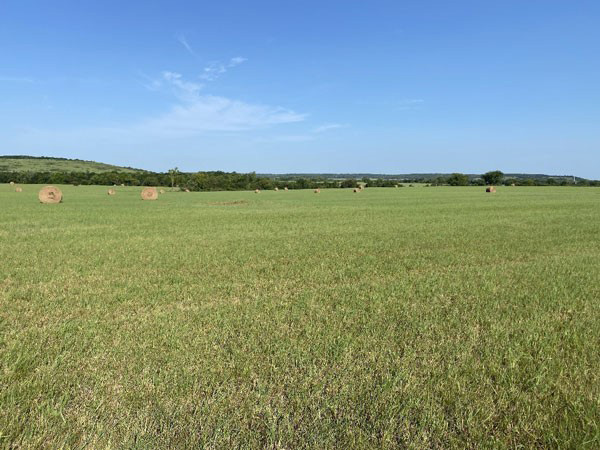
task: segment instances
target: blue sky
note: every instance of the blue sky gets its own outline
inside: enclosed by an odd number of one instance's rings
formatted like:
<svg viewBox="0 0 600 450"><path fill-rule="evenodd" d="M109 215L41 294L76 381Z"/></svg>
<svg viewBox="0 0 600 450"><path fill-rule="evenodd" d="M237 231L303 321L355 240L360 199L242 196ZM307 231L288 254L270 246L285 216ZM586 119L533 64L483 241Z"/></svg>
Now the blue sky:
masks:
<svg viewBox="0 0 600 450"><path fill-rule="evenodd" d="M3 0L0 4L0 154L51 155L95 160L162 171L174 166L184 170L226 170L268 172L481 172L498 168L506 172L538 172L600 178L600 2L571 0L407 1L282 1L53 1Z"/></svg>

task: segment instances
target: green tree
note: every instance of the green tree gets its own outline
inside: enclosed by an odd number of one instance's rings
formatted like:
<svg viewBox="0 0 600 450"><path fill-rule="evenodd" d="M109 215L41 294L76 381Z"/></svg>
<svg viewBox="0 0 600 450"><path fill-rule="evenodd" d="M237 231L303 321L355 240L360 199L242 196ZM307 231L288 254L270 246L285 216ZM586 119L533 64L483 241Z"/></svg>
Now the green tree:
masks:
<svg viewBox="0 0 600 450"><path fill-rule="evenodd" d="M169 176L171 183L171 190L175 189L174 188L177 176L180 174L178 167L174 167L176 168L170 169L168 171Z"/></svg>
<svg viewBox="0 0 600 450"><path fill-rule="evenodd" d="M497 170L495 171L491 171L486 173L482 175L482 177L487 185L489 185L500 184L505 174L501 171Z"/></svg>
<svg viewBox="0 0 600 450"><path fill-rule="evenodd" d="M460 173L454 173L450 175L446 181L450 186L467 186L469 183L469 179L467 175Z"/></svg>

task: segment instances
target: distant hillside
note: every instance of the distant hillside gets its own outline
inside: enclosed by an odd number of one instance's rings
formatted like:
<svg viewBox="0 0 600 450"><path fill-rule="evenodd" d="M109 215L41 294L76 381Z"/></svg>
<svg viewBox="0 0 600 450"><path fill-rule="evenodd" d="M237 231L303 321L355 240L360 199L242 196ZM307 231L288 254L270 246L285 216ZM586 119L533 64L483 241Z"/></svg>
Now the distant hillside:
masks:
<svg viewBox="0 0 600 450"><path fill-rule="evenodd" d="M133 173L142 172L142 170L128 167L124 167L91 161L87 161L76 159L59 158L49 157L38 157L15 155L8 155L4 156L0 156L0 172L84 172L101 173L110 172Z"/></svg>

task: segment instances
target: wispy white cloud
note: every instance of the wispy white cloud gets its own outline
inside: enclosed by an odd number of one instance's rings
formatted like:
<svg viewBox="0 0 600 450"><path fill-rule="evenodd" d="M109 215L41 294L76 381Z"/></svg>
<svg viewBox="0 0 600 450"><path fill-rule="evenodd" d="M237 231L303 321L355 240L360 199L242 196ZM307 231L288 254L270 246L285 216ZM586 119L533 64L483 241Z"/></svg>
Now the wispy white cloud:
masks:
<svg viewBox="0 0 600 450"><path fill-rule="evenodd" d="M321 133L332 130L336 129L345 128L349 126L346 124L332 123L330 124L325 124L317 127L312 130L313 133Z"/></svg>
<svg viewBox="0 0 600 450"><path fill-rule="evenodd" d="M188 42L186 38L183 34L177 34L176 38L180 44L181 43L184 48L193 56L197 56L195 52L191 46Z"/></svg>
<svg viewBox="0 0 600 450"><path fill-rule="evenodd" d="M247 58L239 57L233 57L226 63L221 62L217 61L212 62L205 66L201 74L200 73L200 78L207 81L214 81L222 75L227 72L228 69L235 67L247 61Z"/></svg>
<svg viewBox="0 0 600 450"><path fill-rule="evenodd" d="M110 147L117 147L157 141L172 142L178 139L184 139L216 132L236 132L262 130L278 125L301 122L306 119L306 115L283 107L248 102L202 93L204 85L186 80L181 74L165 70L157 80L140 74L146 81L145 86L152 91L169 89L177 99L177 103L164 113L153 117L147 117L132 123L120 126L82 128L70 130L29 130L21 137L22 141L34 140L68 146L83 140L98 142Z"/></svg>
<svg viewBox="0 0 600 450"><path fill-rule="evenodd" d="M175 92L178 97L183 100L194 100L199 95L200 91L204 86L201 84L188 81L184 80L181 74L175 72L165 71L162 74L162 80L168 83L175 88Z"/></svg>
<svg viewBox="0 0 600 450"><path fill-rule="evenodd" d="M243 62L247 61L247 58L241 57L234 57L230 59L228 66L229 67L231 68L243 63Z"/></svg>
<svg viewBox="0 0 600 450"><path fill-rule="evenodd" d="M36 81L32 78L28 77L20 77L4 76L0 76L0 82L22 83L33 83Z"/></svg>
<svg viewBox="0 0 600 450"><path fill-rule="evenodd" d="M274 125L298 122L304 121L307 116L281 107L248 103L223 97L208 95L199 95L193 99L189 99L186 103L174 106L170 111L158 117L145 120L131 128L138 132L163 135L164 136L200 134L204 132L217 131L241 131L265 128Z"/></svg>

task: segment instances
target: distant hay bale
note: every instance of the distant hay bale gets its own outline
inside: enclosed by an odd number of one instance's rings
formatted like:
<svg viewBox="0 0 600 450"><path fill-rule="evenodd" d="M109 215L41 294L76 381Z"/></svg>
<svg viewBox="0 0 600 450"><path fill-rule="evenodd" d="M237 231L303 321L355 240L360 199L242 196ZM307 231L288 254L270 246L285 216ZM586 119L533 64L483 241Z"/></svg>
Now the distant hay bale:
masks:
<svg viewBox="0 0 600 450"><path fill-rule="evenodd" d="M354 188L353 191L355 193L359 193L360 191L360 189L358 188Z"/></svg>
<svg viewBox="0 0 600 450"><path fill-rule="evenodd" d="M190 191L187 187L186 189L185 187L184 192L189 193Z"/></svg>
<svg viewBox="0 0 600 450"><path fill-rule="evenodd" d="M288 187L285 187L284 190L285 191L287 192L288 191Z"/></svg>
<svg viewBox="0 0 600 450"><path fill-rule="evenodd" d="M141 198L144 200L156 200L158 197L158 192L155 188L151 187L146 187L148 188L144 188L141 192Z"/></svg>
<svg viewBox="0 0 600 450"><path fill-rule="evenodd" d="M165 190L164 189L160 189L159 193L162 194L166 193L165 192Z"/></svg>
<svg viewBox="0 0 600 450"><path fill-rule="evenodd" d="M40 203L51 204L58 203L62 202L63 196L61 190L56 187L52 186L47 186L39 191L38 196Z"/></svg>
<svg viewBox="0 0 600 450"><path fill-rule="evenodd" d="M12 186L16 185L15 184L15 182L14 181L10 181L9 185L10 184Z"/></svg>
<svg viewBox="0 0 600 450"><path fill-rule="evenodd" d="M318 188L316 189L314 189L314 193L319 194L320 193L320 189Z"/></svg>
<svg viewBox="0 0 600 450"><path fill-rule="evenodd" d="M15 190L15 192L19 193L22 192L22 188L20 187L16 187Z"/></svg>
<svg viewBox="0 0 600 450"><path fill-rule="evenodd" d="M514 183L512 183L511 186L514 187L517 185Z"/></svg>
<svg viewBox="0 0 600 450"><path fill-rule="evenodd" d="M255 193L258 194L260 193L260 190L259 189L255 189Z"/></svg>
<svg viewBox="0 0 600 450"><path fill-rule="evenodd" d="M121 187L125 187L125 183L124 185L122 182Z"/></svg>
<svg viewBox="0 0 600 450"><path fill-rule="evenodd" d="M486 192L489 193L496 193L496 188L494 186L490 186L486 188Z"/></svg>
<svg viewBox="0 0 600 450"><path fill-rule="evenodd" d="M275 186L274 191L278 192L276 191L279 191L278 187L276 187Z"/></svg>
<svg viewBox="0 0 600 450"><path fill-rule="evenodd" d="M115 195L116 193L117 192L113 189L109 189L107 192L108 195L111 196Z"/></svg>

